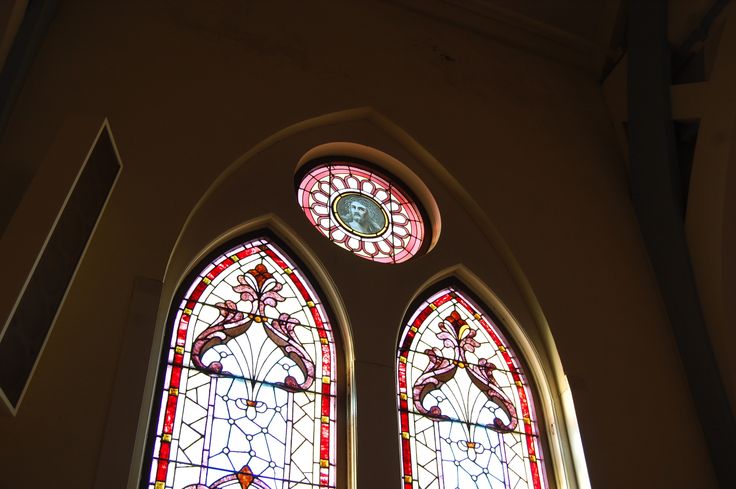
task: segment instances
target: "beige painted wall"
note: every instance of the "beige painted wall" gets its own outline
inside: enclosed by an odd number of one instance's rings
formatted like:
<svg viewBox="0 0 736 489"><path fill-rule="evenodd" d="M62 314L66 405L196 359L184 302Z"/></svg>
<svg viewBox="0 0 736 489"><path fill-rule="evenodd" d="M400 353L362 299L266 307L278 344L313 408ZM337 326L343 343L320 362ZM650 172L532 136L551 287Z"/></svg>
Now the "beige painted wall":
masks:
<svg viewBox="0 0 736 489"><path fill-rule="evenodd" d="M542 319L501 249L466 205L475 202L504 239L540 305L572 385L592 487L712 487L716 485L667 321L627 194L624 171L597 82L591 75L506 47L497 41L386 3L291 3L287 6L225 0L213 2L63 2L0 142L0 160L22 163L12 182L27 181L65 120L82 113L107 117L125 166L68 297L18 415L0 419L0 459L8 488L42 472L65 487L92 488L101 450L133 278L147 277L164 281L164 299L190 260L228 227L269 212L278 215L320 259L342 296L356 343L358 474L359 487L388 487L399 480L393 390L393 349L400 318L415 289L440 269L462 262L492 288L534 337L545 331ZM401 159L424 180L436 198L443 216L443 235L431 254L395 268L363 262L334 247L308 228L293 199L291 176L299 156L312 146L336 137L378 147ZM413 147L365 119L301 133L268 147L214 192L183 231L188 214L222 171L272 134L307 119L355 107L371 107L416 140ZM464 192L454 191L422 151L426 151L460 183ZM373 289L359 280L388 285L371 302L364 299ZM375 303L390 320L376 325ZM126 481L115 479L104 487L124 487ZM151 344L139 345L148 356Z"/></svg>

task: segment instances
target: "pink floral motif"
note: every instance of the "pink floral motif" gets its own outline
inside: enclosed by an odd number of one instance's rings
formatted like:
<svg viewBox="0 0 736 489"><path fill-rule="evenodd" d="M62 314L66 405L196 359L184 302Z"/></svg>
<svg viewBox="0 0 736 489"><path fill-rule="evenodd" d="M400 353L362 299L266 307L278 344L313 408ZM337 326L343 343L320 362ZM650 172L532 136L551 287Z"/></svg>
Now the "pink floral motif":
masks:
<svg viewBox="0 0 736 489"><path fill-rule="evenodd" d="M197 368L208 372L217 374L222 373L226 374L229 372L223 372L221 363L217 361L212 362L206 365L202 362L201 357L210 349L218 345L224 344L248 330L252 323L252 319L246 318L244 314L237 310L237 306L233 301L229 301L216 303L216 307L220 310L220 318L213 324L202 332L196 339L193 344L192 351L192 361Z"/></svg>
<svg viewBox="0 0 736 489"><path fill-rule="evenodd" d="M408 260L420 251L424 239L425 229L424 221L418 207L405 193L386 178L374 172L349 163L335 161L315 167L301 180L298 191L298 200L309 221L324 235L335 244L364 258L382 263L398 263ZM383 231L375 235L367 235L354 232L340 222L333 205L341 195L354 194L362 196L381 207L388 221Z"/></svg>
<svg viewBox="0 0 736 489"><path fill-rule="evenodd" d="M300 370L304 373L305 381L299 384L293 376L287 376L281 386L287 389L296 390L307 389L312 385L315 375L315 365L305 349L297 339L294 327L299 323L287 314L281 314L278 319L275 319L271 322L270 327L266 326L266 332L271 340L281 348L285 355L295 362Z"/></svg>
<svg viewBox="0 0 736 489"><path fill-rule="evenodd" d="M287 357L294 361L304 376L304 381L300 383L292 376L288 375L280 386L290 390L301 390L309 388L314 383L315 373L315 364L297 338L294 328L299 323L283 312L278 319L269 320L266 316L266 305L275 308L285 299L279 292L283 286L272 275L263 264L259 264L246 273L237 277L238 285L233 286L233 290L239 294L242 301L250 303L250 311L246 314L238 310L237 304L230 300L216 304L221 314L217 321L198 335L193 344L192 353L192 361L197 368L215 374L230 374L230 372L223 372L221 363L217 360L205 365L202 359L206 352L215 346L224 344L243 334L252 326L253 322L262 323L268 336L282 351Z"/></svg>
<svg viewBox="0 0 736 489"><path fill-rule="evenodd" d="M493 372L497 367L486 359L480 359L478 365L467 365L467 370L473 383L485 394L487 398L499 406L510 420L508 424L503 422L499 417L494 418L494 426L488 428L503 432L511 431L516 427L518 421L514 415L515 409L511 401L501 390L493 376Z"/></svg>
<svg viewBox="0 0 736 489"><path fill-rule="evenodd" d="M441 356L441 351L437 348L432 348L425 351L429 359L429 364L413 386L413 395L415 408L421 413L434 417L447 420L447 416L442 415L441 407L437 406L433 406L427 409L423 406L424 397L432 391L438 389L446 382L453 378L458 367L452 361Z"/></svg>
<svg viewBox="0 0 736 489"><path fill-rule="evenodd" d="M441 419L448 419L443 415L439 406L433 406L428 409L424 407L423 402L426 396L431 392L438 389L445 383L452 379L458 371L458 367L466 369L471 380L487 398L499 407L506 415L511 422L506 423L498 417L494 418L493 424L486 426L494 431L505 432L513 430L517 425L517 420L515 416L515 409L510 399L503 393L493 375L496 366L487 359L480 359L477 365L470 364L466 357L466 352L472 353L480 344L475 338L477 330L472 329L466 321L461 318L457 311L453 311L446 319L438 324L440 331L435 336L442 341L444 347L453 349L452 358L443 357L440 349L435 347L428 349L423 352L429 357L429 363L421 375L417 379L413 387L413 396L415 409L420 413Z"/></svg>
<svg viewBox="0 0 736 489"><path fill-rule="evenodd" d="M266 306L276 307L277 303L285 300L278 292L282 289L282 285L275 280L272 274L268 272L266 268L263 264L259 264L255 268L248 271L247 274L238 276L238 281L240 285L233 287L234 291L240 293L242 301L251 302L258 305L250 312L264 315Z"/></svg>

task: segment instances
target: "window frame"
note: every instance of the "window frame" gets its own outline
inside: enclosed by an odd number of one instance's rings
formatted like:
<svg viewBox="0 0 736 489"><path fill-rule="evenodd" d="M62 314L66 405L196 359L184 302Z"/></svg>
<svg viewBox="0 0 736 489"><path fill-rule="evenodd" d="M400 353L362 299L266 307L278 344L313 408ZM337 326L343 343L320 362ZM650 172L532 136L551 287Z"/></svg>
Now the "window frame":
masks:
<svg viewBox="0 0 736 489"><path fill-rule="evenodd" d="M530 339L518 322L495 294L473 274L461 265L449 271L441 272L422 286L407 305L397 332L394 379L397 420L397 429L401 476L401 489L405 489L403 450L402 443L399 373L398 367L402 340L406 329L410 328L409 321L414 314L431 296L444 289L453 288L470 300L471 305L477 308L479 313L486 315L494 326L501 332L502 338L512 350L529 387L527 392L530 397L539 433L539 447L543 455L540 461L542 488L555 489L559 487L576 487L567 476L567 471L573 467L561 460L565 449L551 444L551 438L555 437L560 441L560 428L554 426L555 415L547 412L556 402L553 398L545 403L541 393L550 389L538 368L533 368L531 361L544 363ZM473 288L467 282L473 283ZM482 296L489 298L485 301Z"/></svg>
<svg viewBox="0 0 736 489"><path fill-rule="evenodd" d="M305 177L317 167L343 163L369 171L386 180L409 200L415 205L422 220L424 234L421 239L420 245L415 253L402 261L380 262L364 257L333 242L331 238L325 235L312 224L300 202L296 199L303 216L317 233L332 244L361 259L386 265L396 265L414 260L424 255L430 251L436 238L437 231L433 227L433 220L426 209L426 204L409 185L404 182L387 168L381 165L359 157L335 153L312 158L299 165L294 176L294 191L296 196L300 190L301 184Z"/></svg>
<svg viewBox="0 0 736 489"><path fill-rule="evenodd" d="M346 373L348 344L345 342L343 329L336 319L340 317L318 278L297 253L280 237L270 227L262 226L236 234L197 255L179 281L174 292L169 301L169 306L164 321L162 342L156 360L156 374L145 431L145 437L137 485L141 489L148 489L150 472L154 460L158 423L166 378L168 353L176 327L175 321L181 300L203 269L228 250L242 243L261 238L267 240L285 254L309 283L321 300L334 340L335 357L334 361L336 389L335 422L335 432L336 488L346 487L354 469L348 466L352 457L350 446L351 434L347 425L348 407L351 403L352 391L349 381L350 375Z"/></svg>

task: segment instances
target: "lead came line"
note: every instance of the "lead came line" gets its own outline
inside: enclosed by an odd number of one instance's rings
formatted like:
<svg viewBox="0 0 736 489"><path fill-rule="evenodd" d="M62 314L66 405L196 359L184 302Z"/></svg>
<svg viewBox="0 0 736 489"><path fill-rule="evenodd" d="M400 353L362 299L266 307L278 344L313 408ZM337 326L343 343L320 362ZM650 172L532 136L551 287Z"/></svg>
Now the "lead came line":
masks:
<svg viewBox="0 0 736 489"><path fill-rule="evenodd" d="M218 378L216 377L211 377L209 388L208 408L205 432L205 438L200 465L201 465L200 474L200 484L206 484L211 440L212 436L212 426L214 419L214 413L215 401Z"/></svg>

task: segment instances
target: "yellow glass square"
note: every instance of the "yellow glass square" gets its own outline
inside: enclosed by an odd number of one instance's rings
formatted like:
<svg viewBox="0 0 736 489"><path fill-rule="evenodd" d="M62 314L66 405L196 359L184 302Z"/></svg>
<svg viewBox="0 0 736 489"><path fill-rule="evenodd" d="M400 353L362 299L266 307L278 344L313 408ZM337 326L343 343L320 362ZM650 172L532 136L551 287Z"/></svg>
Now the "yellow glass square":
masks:
<svg viewBox="0 0 736 489"><path fill-rule="evenodd" d="M169 389L169 394L172 395L177 396L179 392L177 388L173 388L173 387Z"/></svg>
<svg viewBox="0 0 736 489"><path fill-rule="evenodd" d="M400 393L400 396L401 400L407 400L408 397L406 393Z"/></svg>
<svg viewBox="0 0 736 489"><path fill-rule="evenodd" d="M432 303L429 304L430 309L435 310L437 309L437 306Z"/></svg>
<svg viewBox="0 0 736 489"><path fill-rule="evenodd" d="M155 484L155 489L165 489L165 483L160 481L157 481Z"/></svg>
<svg viewBox="0 0 736 489"><path fill-rule="evenodd" d="M320 462L320 467L324 468L328 468L329 466L329 461L325 459L321 459Z"/></svg>
<svg viewBox="0 0 736 489"><path fill-rule="evenodd" d="M307 301L306 305L309 307L313 307L315 306L314 302L310 300L311 301Z"/></svg>
<svg viewBox="0 0 736 489"><path fill-rule="evenodd" d="M163 434L162 436L162 440L165 442L170 442L172 441L172 437L171 434Z"/></svg>
<svg viewBox="0 0 736 489"><path fill-rule="evenodd" d="M329 417L327 416L323 416L321 417L321 421L324 425L325 424L329 423Z"/></svg>
<svg viewBox="0 0 736 489"><path fill-rule="evenodd" d="M327 376L323 376L322 379L322 383L325 384L329 384L330 382L330 378Z"/></svg>
<svg viewBox="0 0 736 489"><path fill-rule="evenodd" d="M234 255L230 256L230 259L234 262L235 262L239 261L239 257L237 255Z"/></svg>
<svg viewBox="0 0 736 489"><path fill-rule="evenodd" d="M183 354L184 352L184 348L180 346L176 346L178 347L175 347L175 352L178 354Z"/></svg>
<svg viewBox="0 0 736 489"><path fill-rule="evenodd" d="M407 432L402 432L402 438L407 439L409 439L409 433Z"/></svg>
<svg viewBox="0 0 736 489"><path fill-rule="evenodd" d="M287 268L284 269L284 272L287 274L291 274L293 273L292 269L291 269L287 267Z"/></svg>
<svg viewBox="0 0 736 489"><path fill-rule="evenodd" d="M206 284L210 284L211 282L210 278L204 277L202 281Z"/></svg>
<svg viewBox="0 0 736 489"><path fill-rule="evenodd" d="M412 476L408 475L405 475L404 478L405 482L408 483L412 483Z"/></svg>

